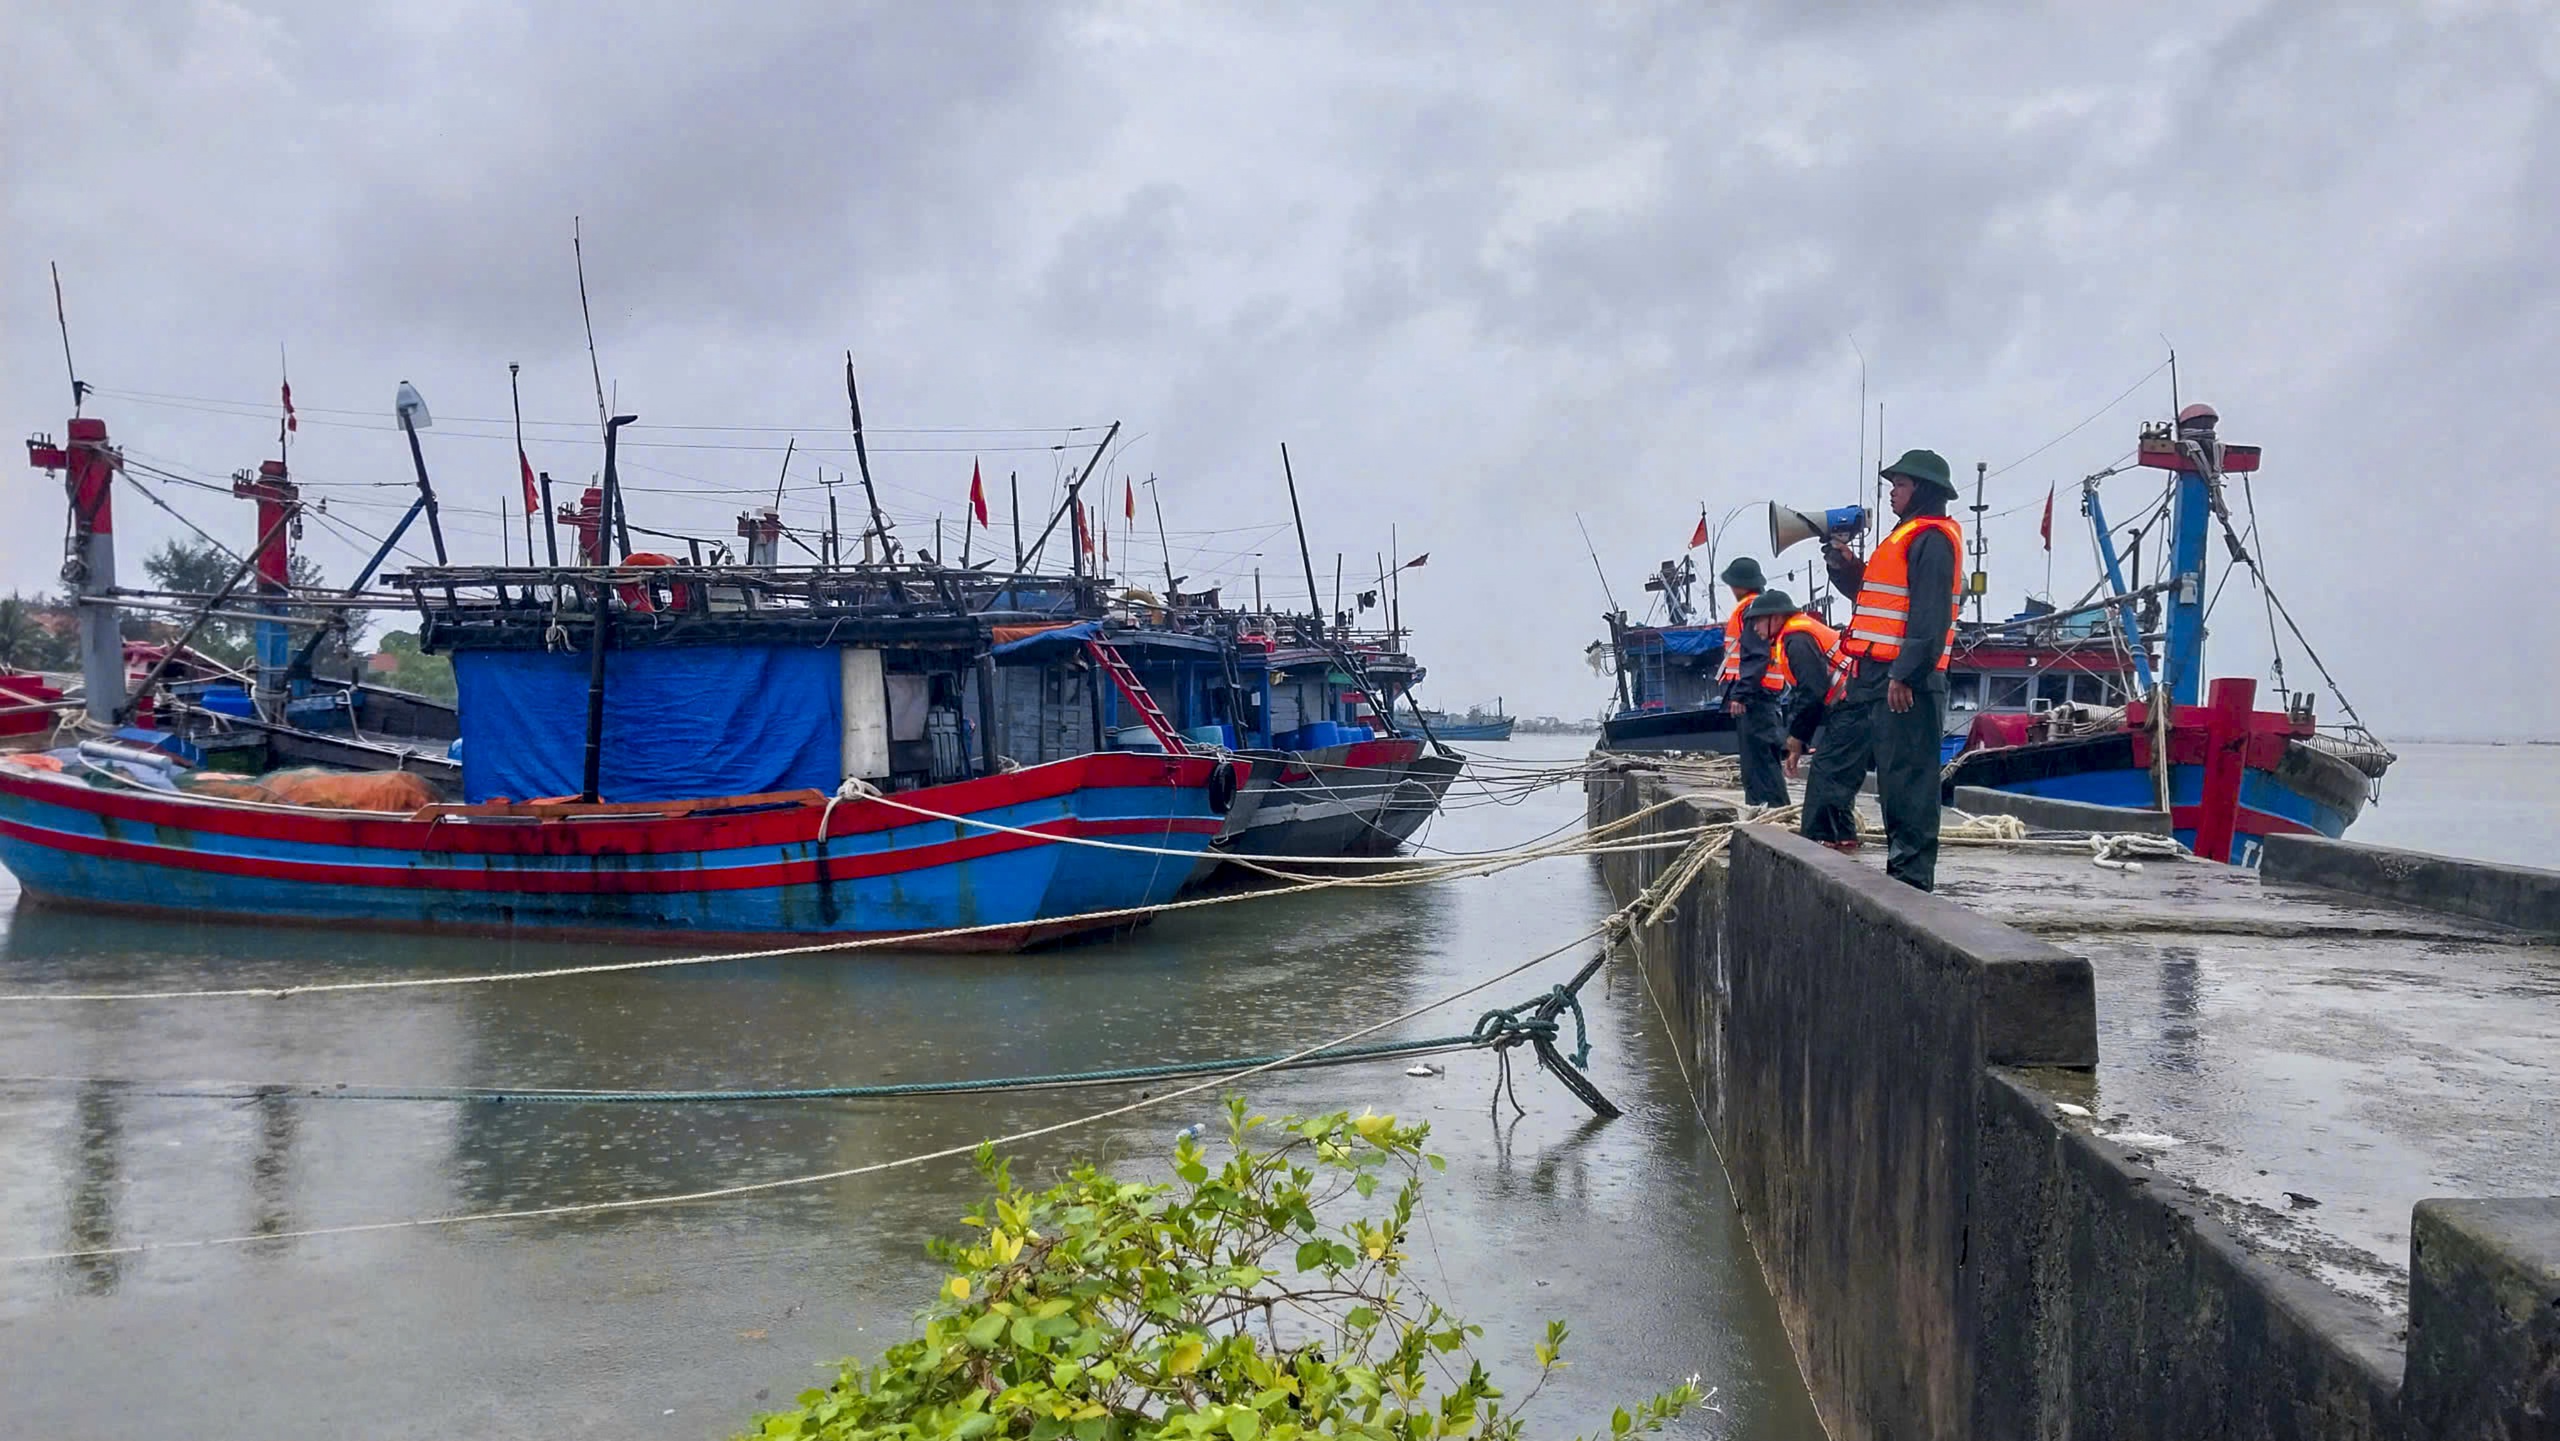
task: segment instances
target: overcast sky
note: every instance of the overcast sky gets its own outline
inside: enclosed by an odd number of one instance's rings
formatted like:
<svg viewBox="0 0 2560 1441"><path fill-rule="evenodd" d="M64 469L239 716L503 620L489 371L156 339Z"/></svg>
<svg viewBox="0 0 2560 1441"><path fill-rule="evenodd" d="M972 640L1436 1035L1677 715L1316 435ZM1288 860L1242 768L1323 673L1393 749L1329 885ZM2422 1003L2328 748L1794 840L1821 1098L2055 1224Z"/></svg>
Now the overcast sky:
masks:
<svg viewBox="0 0 2560 1441"><path fill-rule="evenodd" d="M294 463L332 510L305 541L337 580L396 514L409 469L390 406L406 378L436 413L424 442L463 558L498 559L500 498L513 499L506 364L522 364L534 464L581 481L599 464L569 234L581 216L604 378L650 429L629 433L636 523L723 536L798 437L784 511L815 531L827 475L848 464L840 356L857 352L877 474L909 540L962 515L973 456L986 468L1003 547L1008 473L1035 511L1113 419L1125 424L1107 474L1158 478L1178 572L1303 599L1277 448L1290 444L1325 591L1339 552L1355 580L1391 542L1431 556L1403 590L1431 700L1591 715L1607 693L1582 662L1603 607L1577 510L1622 600L1710 514L1773 497L1815 506L1859 499L1879 401L1886 448L1934 446L1967 478L1988 461L1994 608L2048 588L2039 511L2058 482L2051 590L2073 600L2095 573L2075 488L2170 407L2164 360L2267 458L2255 488L2269 575L2348 695L2385 735L2556 733L2550 600L2560 368L2560 11L2553 4L2054 6L1804 3L1644 7L283 4L8 4L0 398L22 432L59 431L69 398L44 264L60 261L79 372L129 455L214 481L271 453L280 344L304 419ZM0 586L47 587L59 560L60 494L31 469L8 481ZM2214 614L2212 672L2263 673L2265 610L2240 581ZM252 539L248 504L164 484L163 495L236 545ZM172 525L131 493L117 507L127 571ZM2113 519L2147 508L2157 485L2136 473L2106 483ZM1162 579L1142 483L1129 567ZM1756 507L1718 545L1766 555Z"/></svg>

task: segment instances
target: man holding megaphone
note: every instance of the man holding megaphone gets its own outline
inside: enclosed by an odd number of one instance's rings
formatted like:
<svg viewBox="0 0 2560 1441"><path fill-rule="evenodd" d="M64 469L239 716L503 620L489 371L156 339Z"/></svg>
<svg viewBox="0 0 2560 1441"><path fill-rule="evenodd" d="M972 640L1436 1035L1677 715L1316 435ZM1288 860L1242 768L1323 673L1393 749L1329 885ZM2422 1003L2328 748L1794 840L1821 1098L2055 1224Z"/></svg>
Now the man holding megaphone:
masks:
<svg viewBox="0 0 2560 1441"><path fill-rule="evenodd" d="M1922 891L1933 889L1940 825L1940 753L1947 703L1947 673L1954 635L1962 534L1946 508L1957 496L1945 459L1933 451L1913 449L1882 470L1898 523L1863 561L1828 531L1821 536L1827 570L1840 593L1855 596L1853 613L1839 643L1847 688L1824 717L1822 738L1806 786L1801 834L1839 850L1857 847L1853 799L1872 765L1888 839L1887 872Z"/></svg>

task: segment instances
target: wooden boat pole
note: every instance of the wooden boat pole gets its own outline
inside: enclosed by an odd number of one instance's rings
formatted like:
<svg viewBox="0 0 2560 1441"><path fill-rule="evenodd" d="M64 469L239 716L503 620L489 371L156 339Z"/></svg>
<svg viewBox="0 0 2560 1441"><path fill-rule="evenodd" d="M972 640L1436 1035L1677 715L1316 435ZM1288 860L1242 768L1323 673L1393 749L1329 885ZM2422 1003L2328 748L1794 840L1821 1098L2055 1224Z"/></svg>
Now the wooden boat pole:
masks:
<svg viewBox="0 0 2560 1441"><path fill-rule="evenodd" d="M440 510L423 457L422 450L413 417L404 407L399 414L400 426L406 437L438 565L450 564L440 524Z"/></svg>
<svg viewBox="0 0 2560 1441"><path fill-rule="evenodd" d="M992 655L982 653L976 660L978 679L978 723L983 775L991 776L998 773L999 763L995 689L997 668Z"/></svg>
<svg viewBox="0 0 2560 1441"><path fill-rule="evenodd" d="M636 414L610 416L605 426L605 461L601 487L604 515L598 519L600 541L608 536L617 542L621 558L627 559L633 550L626 514L619 487L617 458L618 432L624 426L638 420Z"/></svg>
<svg viewBox="0 0 2560 1441"><path fill-rule="evenodd" d="M611 616L609 587L599 580L593 584L590 593L592 620L589 661L588 698L583 764L581 801L592 805L600 800L601 735L604 717L606 654Z"/></svg>
<svg viewBox="0 0 2560 1441"><path fill-rule="evenodd" d="M1285 442L1280 447L1295 528L1310 599L1311 610L1318 612L1320 634L1322 597L1317 585L1297 492L1295 488L1293 470Z"/></svg>
<svg viewBox="0 0 2560 1441"><path fill-rule="evenodd" d="M895 563L896 549L889 539L888 526L880 507L867 459L867 451L857 392L853 357L849 349L845 358L845 376L852 432L860 475L870 513L872 530L880 537L880 558L886 563Z"/></svg>
<svg viewBox="0 0 2560 1441"><path fill-rule="evenodd" d="M511 362L509 366L512 415L521 476L531 468L525 457L518 376L520 369L519 363ZM549 565L557 567L558 557L554 524L551 514L546 484L539 498L539 507L543 512L544 529ZM525 517L528 567L532 562L532 515L530 507Z"/></svg>
<svg viewBox="0 0 2560 1441"><path fill-rule="evenodd" d="M1173 573L1173 566L1156 477L1151 473L1149 482L1151 503L1159 532L1160 546L1163 550L1168 583L1166 602L1168 607L1173 606L1177 598L1179 580Z"/></svg>
<svg viewBox="0 0 2560 1441"><path fill-rule="evenodd" d="M1025 556L1022 539L1018 470L1009 472L1009 487L1011 499L1011 517L1015 567L1018 573L1024 566Z"/></svg>

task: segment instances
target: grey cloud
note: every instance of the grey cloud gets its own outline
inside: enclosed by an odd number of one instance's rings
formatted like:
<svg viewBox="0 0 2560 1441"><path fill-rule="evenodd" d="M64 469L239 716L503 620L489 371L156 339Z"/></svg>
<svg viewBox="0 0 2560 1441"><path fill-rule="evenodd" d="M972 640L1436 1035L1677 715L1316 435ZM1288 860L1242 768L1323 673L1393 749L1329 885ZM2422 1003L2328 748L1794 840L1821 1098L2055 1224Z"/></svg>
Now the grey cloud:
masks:
<svg viewBox="0 0 2560 1441"><path fill-rule="evenodd" d="M1857 483L1856 335L1893 444L1934 443L1962 468L2013 461L2080 421L2179 345L2182 379L2270 452L2258 493L2273 574L2373 719L2418 730L2546 729L2554 698L2491 632L2444 635L2403 602L2408 560L2512 594L2538 572L2560 289L2549 241L2560 202L2560 47L2545 6L2384 9L2204 2L2139 13L1995 6L1350 7L1291 13L1111 5L950 7L81 7L14 26L34 74L94 70L97 97L11 90L0 384L29 430L58 423L62 388L41 261L64 259L84 368L117 389L253 399L272 394L275 340L292 343L298 395L375 414L405 376L454 416L504 414L506 360L523 360L529 413L568 420L591 408L566 244L569 216L584 215L605 372L650 420L801 425L804 454L841 464L839 352L857 348L875 425L1128 422L1128 469L1161 474L1170 523L1223 550L1284 515L1275 444L1298 455L1320 564L1384 548L1389 524L1434 558L1404 597L1442 696L1586 713L1601 695L1578 659L1600 603L1571 515L1583 511L1623 593L1696 519L1753 498L1844 499ZM2166 408L2165 380L1991 484L1994 595L2046 588L2035 510L2060 485L2053 588L2076 593L2089 573L2069 486L2129 448L2133 421ZM973 452L1039 500L1067 453L993 431L874 456L910 525L957 513ZM738 498L683 490L772 484L773 452L653 449L655 523L725 534ZM217 475L260 454L271 422L116 400L117 434ZM303 456L315 476L401 478L396 437L306 427ZM512 457L451 427L432 443L451 488L493 508ZM2400 659L2426 646L2501 688L2461 699L2405 680ZM2259 666L2264 616L2235 602L2215 617L2216 669ZM36 531L0 539L15 584L41 581L50 543ZM2518 519L2489 533L2433 538L2448 501ZM593 442L543 431L536 463L583 473ZM1264 561L1274 595L1297 564L1285 534ZM463 517L466 537L494 553L495 516ZM824 510L814 487L785 498L804 520ZM2141 499L2131 477L2108 483L2120 512Z"/></svg>

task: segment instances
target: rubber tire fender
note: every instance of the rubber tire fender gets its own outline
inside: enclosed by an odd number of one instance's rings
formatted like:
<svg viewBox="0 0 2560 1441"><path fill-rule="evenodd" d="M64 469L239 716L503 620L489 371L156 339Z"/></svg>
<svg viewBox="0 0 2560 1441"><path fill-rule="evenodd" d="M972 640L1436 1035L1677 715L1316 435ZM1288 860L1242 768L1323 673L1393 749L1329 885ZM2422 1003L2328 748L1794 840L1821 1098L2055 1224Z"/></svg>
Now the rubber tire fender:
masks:
<svg viewBox="0 0 2560 1441"><path fill-rule="evenodd" d="M1215 814L1224 815L1230 811L1240 789L1240 781L1234 761L1222 759L1215 765L1209 779L1207 790L1208 805Z"/></svg>

